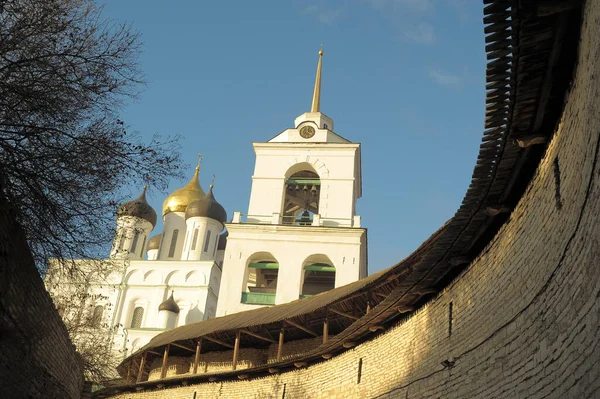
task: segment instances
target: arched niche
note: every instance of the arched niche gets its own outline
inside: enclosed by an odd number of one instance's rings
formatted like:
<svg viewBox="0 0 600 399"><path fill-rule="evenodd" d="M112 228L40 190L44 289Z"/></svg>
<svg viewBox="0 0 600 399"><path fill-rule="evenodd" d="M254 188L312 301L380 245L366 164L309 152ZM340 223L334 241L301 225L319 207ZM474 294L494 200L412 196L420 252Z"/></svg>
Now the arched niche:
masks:
<svg viewBox="0 0 600 399"><path fill-rule="evenodd" d="M206 285L206 278L205 274L197 271L191 271L186 275L185 279L186 285L202 286Z"/></svg>
<svg viewBox="0 0 600 399"><path fill-rule="evenodd" d="M144 274L139 270L131 270L127 275L125 280L126 284L130 285L143 284L144 280Z"/></svg>
<svg viewBox="0 0 600 399"><path fill-rule="evenodd" d="M311 163L305 162L301 162L290 167L286 173L283 201L281 213L283 224L302 225L312 225L313 214L319 214L319 208L321 188L321 181L320 176Z"/></svg>
<svg viewBox="0 0 600 399"><path fill-rule="evenodd" d="M336 270L334 265L330 258L323 254L313 254L305 259L303 263L302 272L303 274L302 279L301 298L318 294L335 288L335 277Z"/></svg>
<svg viewBox="0 0 600 399"><path fill-rule="evenodd" d="M162 276L160 272L153 270L149 270L151 271L146 272L144 276L144 284L148 284L157 285L162 284L163 281Z"/></svg>
<svg viewBox="0 0 600 399"><path fill-rule="evenodd" d="M166 285L171 286L184 285L186 280L186 277L184 273L176 270L168 274L168 275L165 281Z"/></svg>

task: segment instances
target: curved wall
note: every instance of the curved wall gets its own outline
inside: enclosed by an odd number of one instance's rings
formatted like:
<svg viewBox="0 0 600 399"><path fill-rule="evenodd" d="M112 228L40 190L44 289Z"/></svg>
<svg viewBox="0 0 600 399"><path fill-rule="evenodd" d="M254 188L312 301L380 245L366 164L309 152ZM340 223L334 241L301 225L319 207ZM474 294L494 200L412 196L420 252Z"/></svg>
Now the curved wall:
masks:
<svg viewBox="0 0 600 399"><path fill-rule="evenodd" d="M306 368L258 379L200 384L164 390L122 394L119 398L203 398L226 397L262 398L346 398L350 397L393 398L447 397L452 398L543 398L590 398L600 396L600 169L599 163L600 99L600 2L588 1L584 15L577 70L560 123L534 178L509 220L477 259L443 292L403 322L376 338L329 360ZM449 306L452 302L452 333L449 329Z"/></svg>

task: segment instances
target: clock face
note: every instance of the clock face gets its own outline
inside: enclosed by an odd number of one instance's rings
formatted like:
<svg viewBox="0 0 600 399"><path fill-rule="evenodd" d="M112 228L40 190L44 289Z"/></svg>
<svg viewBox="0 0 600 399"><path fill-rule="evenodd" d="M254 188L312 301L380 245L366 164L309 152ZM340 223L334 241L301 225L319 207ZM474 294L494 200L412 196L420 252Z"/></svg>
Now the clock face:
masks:
<svg viewBox="0 0 600 399"><path fill-rule="evenodd" d="M300 134L302 137L307 139L313 137L315 133L315 129L311 126L305 126L300 129Z"/></svg>

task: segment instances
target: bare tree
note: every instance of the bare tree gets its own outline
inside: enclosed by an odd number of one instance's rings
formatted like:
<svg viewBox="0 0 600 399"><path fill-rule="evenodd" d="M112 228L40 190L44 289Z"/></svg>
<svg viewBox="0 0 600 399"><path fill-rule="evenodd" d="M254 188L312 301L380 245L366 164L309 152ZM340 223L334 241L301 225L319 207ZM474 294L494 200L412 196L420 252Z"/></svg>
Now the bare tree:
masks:
<svg viewBox="0 0 600 399"><path fill-rule="evenodd" d="M162 139L157 135L147 144L138 135L129 133L117 115L124 100L136 96L143 79L139 67L140 37L129 25L104 19L92 0L0 0L0 188L17 209L17 217L25 231L39 268L44 269L48 258L68 259L93 257L105 252L114 230L114 213L127 185L145 183L160 190L165 190L169 178L180 174L177 137Z"/></svg>
<svg viewBox="0 0 600 399"><path fill-rule="evenodd" d="M109 294L115 290L110 271L106 272L109 268L98 272L96 265L87 261L81 261L78 269L86 273L72 273L68 270L61 268L58 261L52 261L46 277L46 286L65 325L72 341L81 357L86 380L101 384L119 377L116 371L116 367L123 357L118 348L114 346L114 334L122 328L109 316L113 314L112 303L109 296L98 292ZM127 264L122 262L121 267L125 268Z"/></svg>

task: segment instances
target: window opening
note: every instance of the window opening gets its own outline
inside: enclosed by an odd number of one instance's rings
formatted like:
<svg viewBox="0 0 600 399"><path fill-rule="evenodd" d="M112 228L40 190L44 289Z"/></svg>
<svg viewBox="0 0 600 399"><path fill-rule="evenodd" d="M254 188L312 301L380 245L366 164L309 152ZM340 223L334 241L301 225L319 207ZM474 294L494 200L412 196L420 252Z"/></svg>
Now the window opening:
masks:
<svg viewBox="0 0 600 399"><path fill-rule="evenodd" d="M282 215L282 224L300 225L304 226L312 224L313 215L319 213L319 200L321 185L319 177L315 172L307 170L295 173L286 180L284 205Z"/></svg>
<svg viewBox="0 0 600 399"><path fill-rule="evenodd" d="M335 267L325 263L316 263L304 266L304 276L302 288L301 297L311 296L333 289L335 286Z"/></svg>
<svg viewBox="0 0 600 399"><path fill-rule="evenodd" d="M133 239L132 241L131 248L130 252L135 253L135 252L137 245L139 237L139 231L136 230L134 233Z"/></svg>
<svg viewBox="0 0 600 399"><path fill-rule="evenodd" d="M273 260L253 262L248 265L248 275L245 287L245 291L242 295L242 303L267 304L274 304L276 291L277 289L279 264Z"/></svg>
<svg viewBox="0 0 600 399"><path fill-rule="evenodd" d="M453 302L451 302L449 303L448 314L448 334L449 338L452 334L453 320Z"/></svg>
<svg viewBox="0 0 600 399"><path fill-rule="evenodd" d="M556 209L561 210L563 205L561 195L561 178L560 167L558 157L554 160L553 166L554 168L555 190L555 199Z"/></svg>
<svg viewBox="0 0 600 399"><path fill-rule="evenodd" d="M142 244L140 251L140 257L143 258L144 248L145 248L146 240L147 239L145 235L144 234L143 238L144 236Z"/></svg>
<svg viewBox="0 0 600 399"><path fill-rule="evenodd" d="M358 365L358 369L357 384L360 384L362 375L362 371L363 359L361 358L360 357Z"/></svg>
<svg viewBox="0 0 600 399"><path fill-rule="evenodd" d="M199 230L200 229L196 228L195 227L193 237L192 239L191 250L195 250L196 248L196 243L198 238Z"/></svg>
<svg viewBox="0 0 600 399"><path fill-rule="evenodd" d="M177 241L179 230L178 231L177 229L173 231L171 243L168 255L169 258L173 257L174 255Z"/></svg>
<svg viewBox="0 0 600 399"><path fill-rule="evenodd" d="M211 235L211 231L209 230L207 230L206 237L204 244L203 252L208 252L208 249Z"/></svg>
<svg viewBox="0 0 600 399"><path fill-rule="evenodd" d="M126 232L122 231L120 237L120 239L118 247L118 251L122 251L124 246L125 237L125 233Z"/></svg>
<svg viewBox="0 0 600 399"><path fill-rule="evenodd" d="M91 323L90 321L91 326L96 328L100 327L102 319L104 309L103 306L99 305L95 307L91 318Z"/></svg>
<svg viewBox="0 0 600 399"><path fill-rule="evenodd" d="M143 318L144 310L142 307L136 307L134 310L131 323L130 328L141 328L142 318Z"/></svg>

